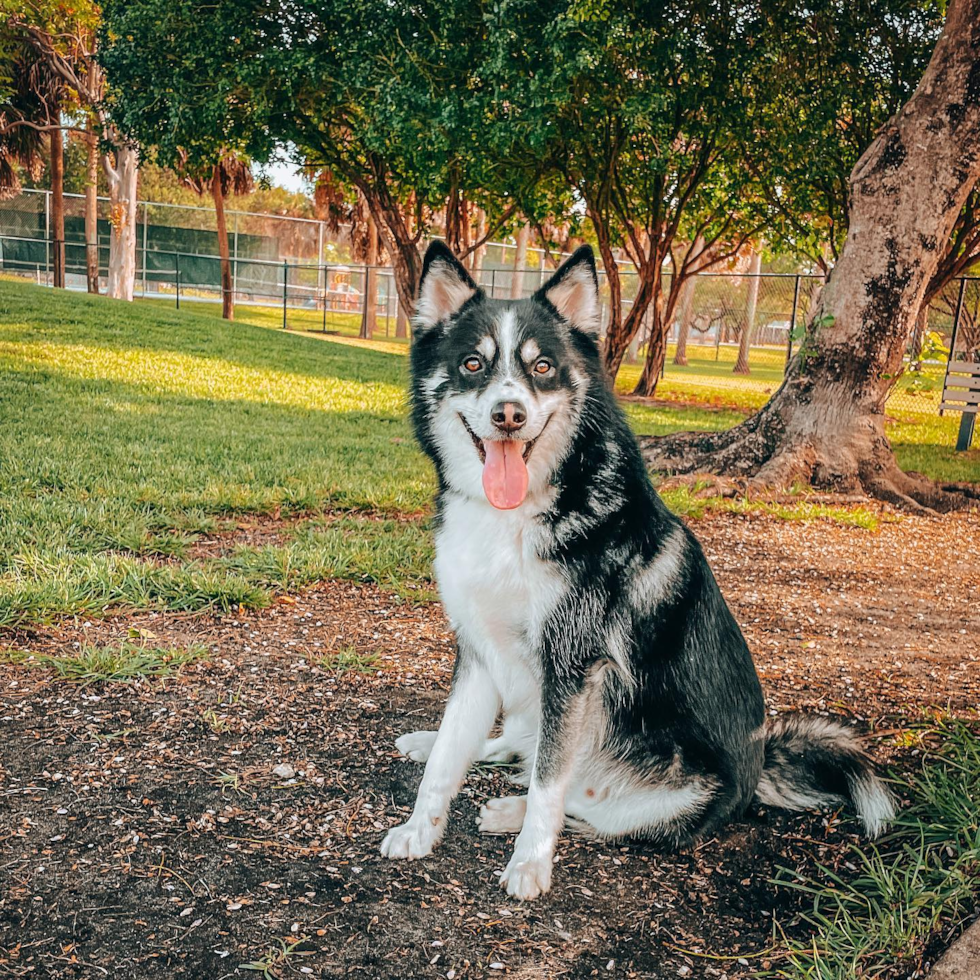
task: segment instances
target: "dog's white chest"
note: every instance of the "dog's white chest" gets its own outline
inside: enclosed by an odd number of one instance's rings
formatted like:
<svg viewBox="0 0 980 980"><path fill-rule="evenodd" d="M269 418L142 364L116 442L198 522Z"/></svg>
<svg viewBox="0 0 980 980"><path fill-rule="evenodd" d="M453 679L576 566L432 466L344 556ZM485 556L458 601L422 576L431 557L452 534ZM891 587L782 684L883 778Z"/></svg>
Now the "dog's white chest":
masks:
<svg viewBox="0 0 980 980"><path fill-rule="evenodd" d="M443 523L436 537L435 572L446 612L459 636L484 656L493 673L523 673L536 667L529 656L544 623L566 586L558 566L538 559L534 543L539 529L524 507L511 511L501 511L481 502L453 497L446 504ZM518 678L499 677L501 688L510 687Z"/></svg>

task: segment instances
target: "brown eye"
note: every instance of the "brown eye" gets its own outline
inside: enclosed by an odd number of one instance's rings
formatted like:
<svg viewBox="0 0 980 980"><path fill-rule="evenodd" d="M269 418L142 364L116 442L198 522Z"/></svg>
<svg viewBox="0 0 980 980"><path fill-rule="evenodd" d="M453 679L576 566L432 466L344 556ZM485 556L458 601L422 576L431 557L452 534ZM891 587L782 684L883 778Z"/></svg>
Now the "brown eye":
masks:
<svg viewBox="0 0 980 980"><path fill-rule="evenodd" d="M483 365L481 359L475 356L472 356L463 361L463 368L470 373L474 373L482 369Z"/></svg>
<svg viewBox="0 0 980 980"><path fill-rule="evenodd" d="M539 359L534 366L534 373L541 375L548 374L552 369L552 363L546 359Z"/></svg>

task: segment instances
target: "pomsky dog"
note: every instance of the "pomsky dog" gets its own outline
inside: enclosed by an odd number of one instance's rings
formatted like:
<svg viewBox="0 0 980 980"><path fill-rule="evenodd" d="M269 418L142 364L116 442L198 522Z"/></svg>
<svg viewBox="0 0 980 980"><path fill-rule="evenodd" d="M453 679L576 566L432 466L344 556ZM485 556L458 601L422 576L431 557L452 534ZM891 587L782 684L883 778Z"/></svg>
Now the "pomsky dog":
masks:
<svg viewBox="0 0 980 980"><path fill-rule="evenodd" d="M873 836L894 816L892 798L852 734L837 721L797 714L766 721L763 695L748 647L694 536L664 505L649 480L639 449L602 368L597 342L600 315L595 258L587 245L577 250L529 300L505 301L489 299L445 246L437 242L425 254L411 359L413 426L438 475L435 573L459 645L451 689L438 732L407 733L395 743L402 754L426 765L411 818L388 832L380 850L392 860L427 856L444 833L449 805L474 760L523 760L526 794L488 800L477 820L481 832L518 835L501 883L512 897L529 900L549 890L557 837L564 825L602 837L647 837L675 847L710 833L754 801L796 811L849 802ZM500 736L488 737L501 714Z"/></svg>

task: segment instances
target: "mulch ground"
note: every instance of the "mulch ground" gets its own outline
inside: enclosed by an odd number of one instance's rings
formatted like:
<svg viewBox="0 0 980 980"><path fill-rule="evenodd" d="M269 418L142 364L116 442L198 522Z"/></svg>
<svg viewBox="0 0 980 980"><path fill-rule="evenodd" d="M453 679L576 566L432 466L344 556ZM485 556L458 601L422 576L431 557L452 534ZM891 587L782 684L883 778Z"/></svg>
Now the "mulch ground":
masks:
<svg viewBox="0 0 980 980"><path fill-rule="evenodd" d="M52 680L49 671L21 666L0 667L0 976L148 978L266 976L425 977L731 977L772 966L773 925L804 935L799 896L769 883L782 867L843 866L854 825L831 816L788 816L756 809L721 836L675 855L649 847L563 839L552 894L526 906L509 900L496 886L512 841L475 833L478 803L508 790L500 770L475 770L455 805L445 841L423 863L382 863L376 851L386 828L406 818L421 768L396 756L392 742L405 731L436 726L451 672L452 641L439 607L399 604L375 587L330 581L260 612L222 616L132 615L0 635L0 646L61 654L79 642L112 643L140 628L153 644L207 644L210 658L167 680L80 688ZM915 755L896 750L893 734L933 705L970 717L980 708L980 518L907 519L872 532L825 523L795 524L763 518L719 514L694 525L749 641L773 711L805 709L842 713L871 733L875 752L911 766ZM376 673L338 673L316 665L319 657L349 646L375 657ZM894 974L908 977L923 963L909 963Z"/></svg>

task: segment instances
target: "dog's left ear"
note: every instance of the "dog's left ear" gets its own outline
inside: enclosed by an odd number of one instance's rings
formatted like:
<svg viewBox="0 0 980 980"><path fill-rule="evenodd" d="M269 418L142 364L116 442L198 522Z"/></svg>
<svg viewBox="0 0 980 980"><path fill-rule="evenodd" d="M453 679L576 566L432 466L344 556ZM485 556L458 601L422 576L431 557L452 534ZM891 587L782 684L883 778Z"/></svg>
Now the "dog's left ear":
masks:
<svg viewBox="0 0 980 980"><path fill-rule="evenodd" d="M600 313L597 272L593 250L589 245L582 245L570 257L534 295L534 299L548 303L573 327L592 336L598 332L600 324Z"/></svg>
<svg viewBox="0 0 980 980"><path fill-rule="evenodd" d="M458 312L469 300L480 292L479 288L448 247L439 240L431 244L425 254L414 321L416 332L421 333L440 324Z"/></svg>

